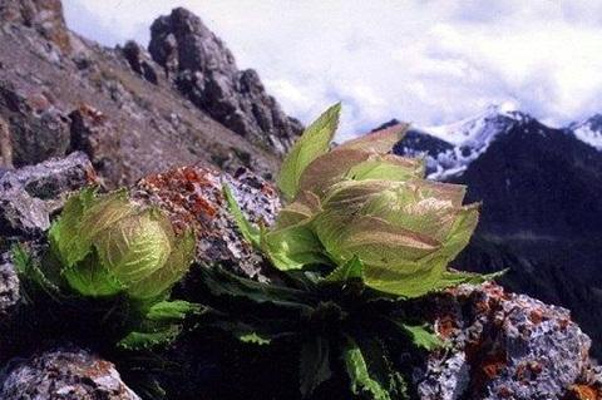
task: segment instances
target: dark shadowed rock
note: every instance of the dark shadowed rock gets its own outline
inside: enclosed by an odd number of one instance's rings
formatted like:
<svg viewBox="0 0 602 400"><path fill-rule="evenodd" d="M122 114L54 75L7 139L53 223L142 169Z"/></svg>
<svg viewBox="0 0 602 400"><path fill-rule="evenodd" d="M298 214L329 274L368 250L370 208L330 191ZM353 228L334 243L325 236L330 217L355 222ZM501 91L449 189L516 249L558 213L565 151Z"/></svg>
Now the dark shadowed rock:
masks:
<svg viewBox="0 0 602 400"><path fill-rule="evenodd" d="M124 175L129 175L129 170L126 165L120 165L119 158L124 158L119 143L119 135L116 127L102 112L86 105L82 105L76 110L72 112L69 116L71 120L71 137L70 150L77 150L82 151L87 154L95 169L100 175L103 181L109 182L109 186L124 185Z"/></svg>
<svg viewBox="0 0 602 400"><path fill-rule="evenodd" d="M121 379L120 375L113 364L83 350L75 349L59 349L35 356L25 361L14 362L0 382L0 397L4 400L21 400L25 399L48 400L134 400L140 399Z"/></svg>
<svg viewBox="0 0 602 400"><path fill-rule="evenodd" d="M128 41L124 46L122 50L123 54L133 71L141 76L148 81L154 84L158 84L158 77L149 53L135 41Z"/></svg>
<svg viewBox="0 0 602 400"><path fill-rule="evenodd" d="M168 16L161 17L154 22L151 28L151 39L149 50L154 60L164 68L165 72L176 84L180 91L198 107L206 111L214 118L237 133L250 139L257 143L266 143L280 154L285 153L291 146L295 138L302 130L302 126L298 121L286 116L275 99L268 95L256 72L252 70L238 71L233 55L221 40L203 24L200 18L183 8L177 8Z"/></svg>

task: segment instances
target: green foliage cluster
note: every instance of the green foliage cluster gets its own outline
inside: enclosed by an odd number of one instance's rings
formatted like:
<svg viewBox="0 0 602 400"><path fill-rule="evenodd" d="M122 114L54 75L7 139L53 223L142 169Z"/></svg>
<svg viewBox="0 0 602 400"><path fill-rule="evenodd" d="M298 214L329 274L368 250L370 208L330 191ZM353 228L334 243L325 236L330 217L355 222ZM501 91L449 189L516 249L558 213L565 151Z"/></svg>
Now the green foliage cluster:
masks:
<svg viewBox="0 0 602 400"><path fill-rule="evenodd" d="M404 135L408 127L402 124L330 148L338 124L340 108L339 104L331 107L309 126L284 161L277 185L289 203L281 210L273 227L256 227L247 221L228 187L224 188L225 197L243 236L266 255L272 264L285 275L285 287L272 287L268 290L234 278L208 279L207 293L257 303L250 318L231 306L221 317L219 324L242 340L262 344L296 337L301 346L300 367L300 385L303 396L307 397L342 364L348 375L351 391L356 395L375 400L406 398L404 379L389 355L390 351L404 341L412 347L431 350L442 344L423 324L407 321L400 309L403 301L466 282L479 282L493 277L448 270L447 266L467 244L478 222L478 205L462 206L465 190L464 186L426 181L424 160L397 157L391 153L392 148ZM270 314L261 311L263 303L268 303L279 310Z"/></svg>
<svg viewBox="0 0 602 400"><path fill-rule="evenodd" d="M127 348L147 347L173 341L180 328L180 323L188 313L201 311L199 306L183 301L169 301L170 288L185 275L193 259L195 243L191 230L176 236L171 224L159 210L138 206L128 199L127 193L123 190L100 196L91 187L68 199L61 215L52 225L48 233L49 249L39 265L18 248L15 253L19 274L28 285L30 302L36 300L35 291L43 291L57 307L77 307L78 304L95 305L114 316L121 316L117 324L124 328L118 345ZM91 311L82 309L83 314Z"/></svg>

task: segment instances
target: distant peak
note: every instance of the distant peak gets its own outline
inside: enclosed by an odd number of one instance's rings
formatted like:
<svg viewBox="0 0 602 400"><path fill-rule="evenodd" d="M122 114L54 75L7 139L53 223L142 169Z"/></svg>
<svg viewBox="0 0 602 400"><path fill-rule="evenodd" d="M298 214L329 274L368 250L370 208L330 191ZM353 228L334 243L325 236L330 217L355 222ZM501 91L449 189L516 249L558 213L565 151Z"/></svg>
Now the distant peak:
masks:
<svg viewBox="0 0 602 400"><path fill-rule="evenodd" d="M492 104L486 109L492 113L501 114L510 114L520 112L520 106L518 102L514 100L507 100L500 103Z"/></svg>

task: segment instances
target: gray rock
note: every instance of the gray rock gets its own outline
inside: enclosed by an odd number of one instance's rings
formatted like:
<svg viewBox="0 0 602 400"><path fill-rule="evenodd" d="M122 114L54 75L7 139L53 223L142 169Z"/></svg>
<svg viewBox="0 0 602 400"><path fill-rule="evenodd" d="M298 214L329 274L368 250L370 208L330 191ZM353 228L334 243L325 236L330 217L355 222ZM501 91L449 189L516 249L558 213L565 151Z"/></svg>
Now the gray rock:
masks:
<svg viewBox="0 0 602 400"><path fill-rule="evenodd" d="M80 152L76 152L63 159L49 160L37 165L24 167L20 169L7 171L0 177L0 236L9 237L14 236L26 238L32 238L49 228L49 215L61 207L67 195L71 192L78 189L95 180L95 172L86 155Z"/></svg>
<svg viewBox="0 0 602 400"><path fill-rule="evenodd" d="M283 154L288 150L303 128L299 121L286 116L275 99L268 95L256 71L252 70L238 71L233 55L223 42L203 24L200 18L183 8L175 8L170 15L158 18L151 27L151 39L149 50L154 60L164 68L166 75L172 78L181 92L198 107L235 132L258 143L266 143L278 153Z"/></svg>
<svg viewBox="0 0 602 400"><path fill-rule="evenodd" d="M4 378L0 383L0 397L4 400L21 400L25 399L48 400L136 400L140 399L123 381L112 363L101 359L83 350L75 349L61 349L41 354L25 361L17 362L7 371Z"/></svg>
<svg viewBox="0 0 602 400"><path fill-rule="evenodd" d="M439 399L448 400L469 398L490 400L505 399L543 400L560 399L577 383L581 381L591 364L588 357L591 341L571 319L569 311L559 307L548 305L524 295L508 293L493 283L480 286L463 285L431 300L432 304L421 304L419 308L432 314L438 333L452 345L449 349L432 353L427 360L425 369L417 372L415 378L421 400Z"/></svg>
<svg viewBox="0 0 602 400"><path fill-rule="evenodd" d="M4 117L7 124L7 131L10 140L3 139L10 143L11 163L17 167L38 163L52 157L60 157L64 156L69 146L70 140L69 120L66 114L52 105L47 97L41 93L28 93L20 91L14 84L4 81L0 81L0 115Z"/></svg>
<svg viewBox="0 0 602 400"><path fill-rule="evenodd" d="M148 81L154 84L158 84L158 77L154 65L148 52L135 41L128 41L121 50L133 71L141 76Z"/></svg>
<svg viewBox="0 0 602 400"><path fill-rule="evenodd" d="M7 260L3 260L0 257L0 318L6 315L9 315L12 310L18 302L20 298L19 285L19 281L13 264Z"/></svg>
<svg viewBox="0 0 602 400"><path fill-rule="evenodd" d="M70 40L66 24L64 18L62 4L61 0L3 0L0 4L0 22L7 22L24 25L33 28L44 37L66 51L70 50Z"/></svg>

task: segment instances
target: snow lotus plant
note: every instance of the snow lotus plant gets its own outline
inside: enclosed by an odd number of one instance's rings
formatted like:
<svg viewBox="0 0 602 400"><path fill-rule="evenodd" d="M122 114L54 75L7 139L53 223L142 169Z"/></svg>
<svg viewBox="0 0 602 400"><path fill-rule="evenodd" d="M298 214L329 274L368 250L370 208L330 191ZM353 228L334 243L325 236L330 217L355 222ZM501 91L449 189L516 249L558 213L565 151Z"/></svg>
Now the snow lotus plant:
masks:
<svg viewBox="0 0 602 400"><path fill-rule="evenodd" d="M157 209L140 206L129 200L125 189L100 196L92 189L88 188L69 198L60 216L48 232L49 250L44 262L44 269L31 265L22 257L21 268L22 276L35 278L58 303L76 304L85 301L89 304L108 304L120 309L125 320L120 322L128 329L119 344L125 347L145 346L173 339L178 329L176 322L199 307L183 301L169 301L169 292L174 283L181 279L187 271L193 259L195 243L191 230L177 235L168 219ZM53 274L49 271L51 264L56 268ZM112 309L114 315L119 313Z"/></svg>
<svg viewBox="0 0 602 400"><path fill-rule="evenodd" d="M341 270L356 256L360 265L361 277L366 286L383 293L406 298L418 297L430 292L463 282L478 279L478 275L448 271L447 266L467 244L478 222L478 204L462 206L465 190L464 186L424 180L425 168L423 160L404 158L389 154L394 144L400 141L409 126L402 124L345 143L333 149L329 149L338 123L340 105L334 105L309 127L284 161L278 180L278 185L289 204L282 209L273 227L260 231L242 219L240 213L238 219L246 236L264 252L278 269L285 271L299 270L316 265L331 266L332 274L324 278L330 282L340 276Z"/></svg>
<svg viewBox="0 0 602 400"><path fill-rule="evenodd" d="M404 301L465 282L478 282L492 277L449 270L447 266L467 244L478 222L478 205L463 205L464 186L426 181L424 160L404 158L391 154L391 149L404 135L409 126L400 124L330 148L338 122L340 106L335 104L309 126L284 160L277 183L288 204L281 210L273 227L254 226L246 220L229 187L224 187L224 193L242 235L264 253L276 269L282 271L284 286L267 286L228 276L206 277L206 292L221 296L226 293L256 304L253 315L231 308L219 316L231 315L229 321L221 321L216 325L232 332L241 340L264 344L297 338L301 348L300 379L302 394L307 397L325 381L334 375L333 368L340 359L350 381L352 393L372 399L406 399L404 379L391 353L402 343L409 343L410 347L430 350L442 344L421 321L409 320L402 312ZM279 311L262 311L268 303Z"/></svg>

